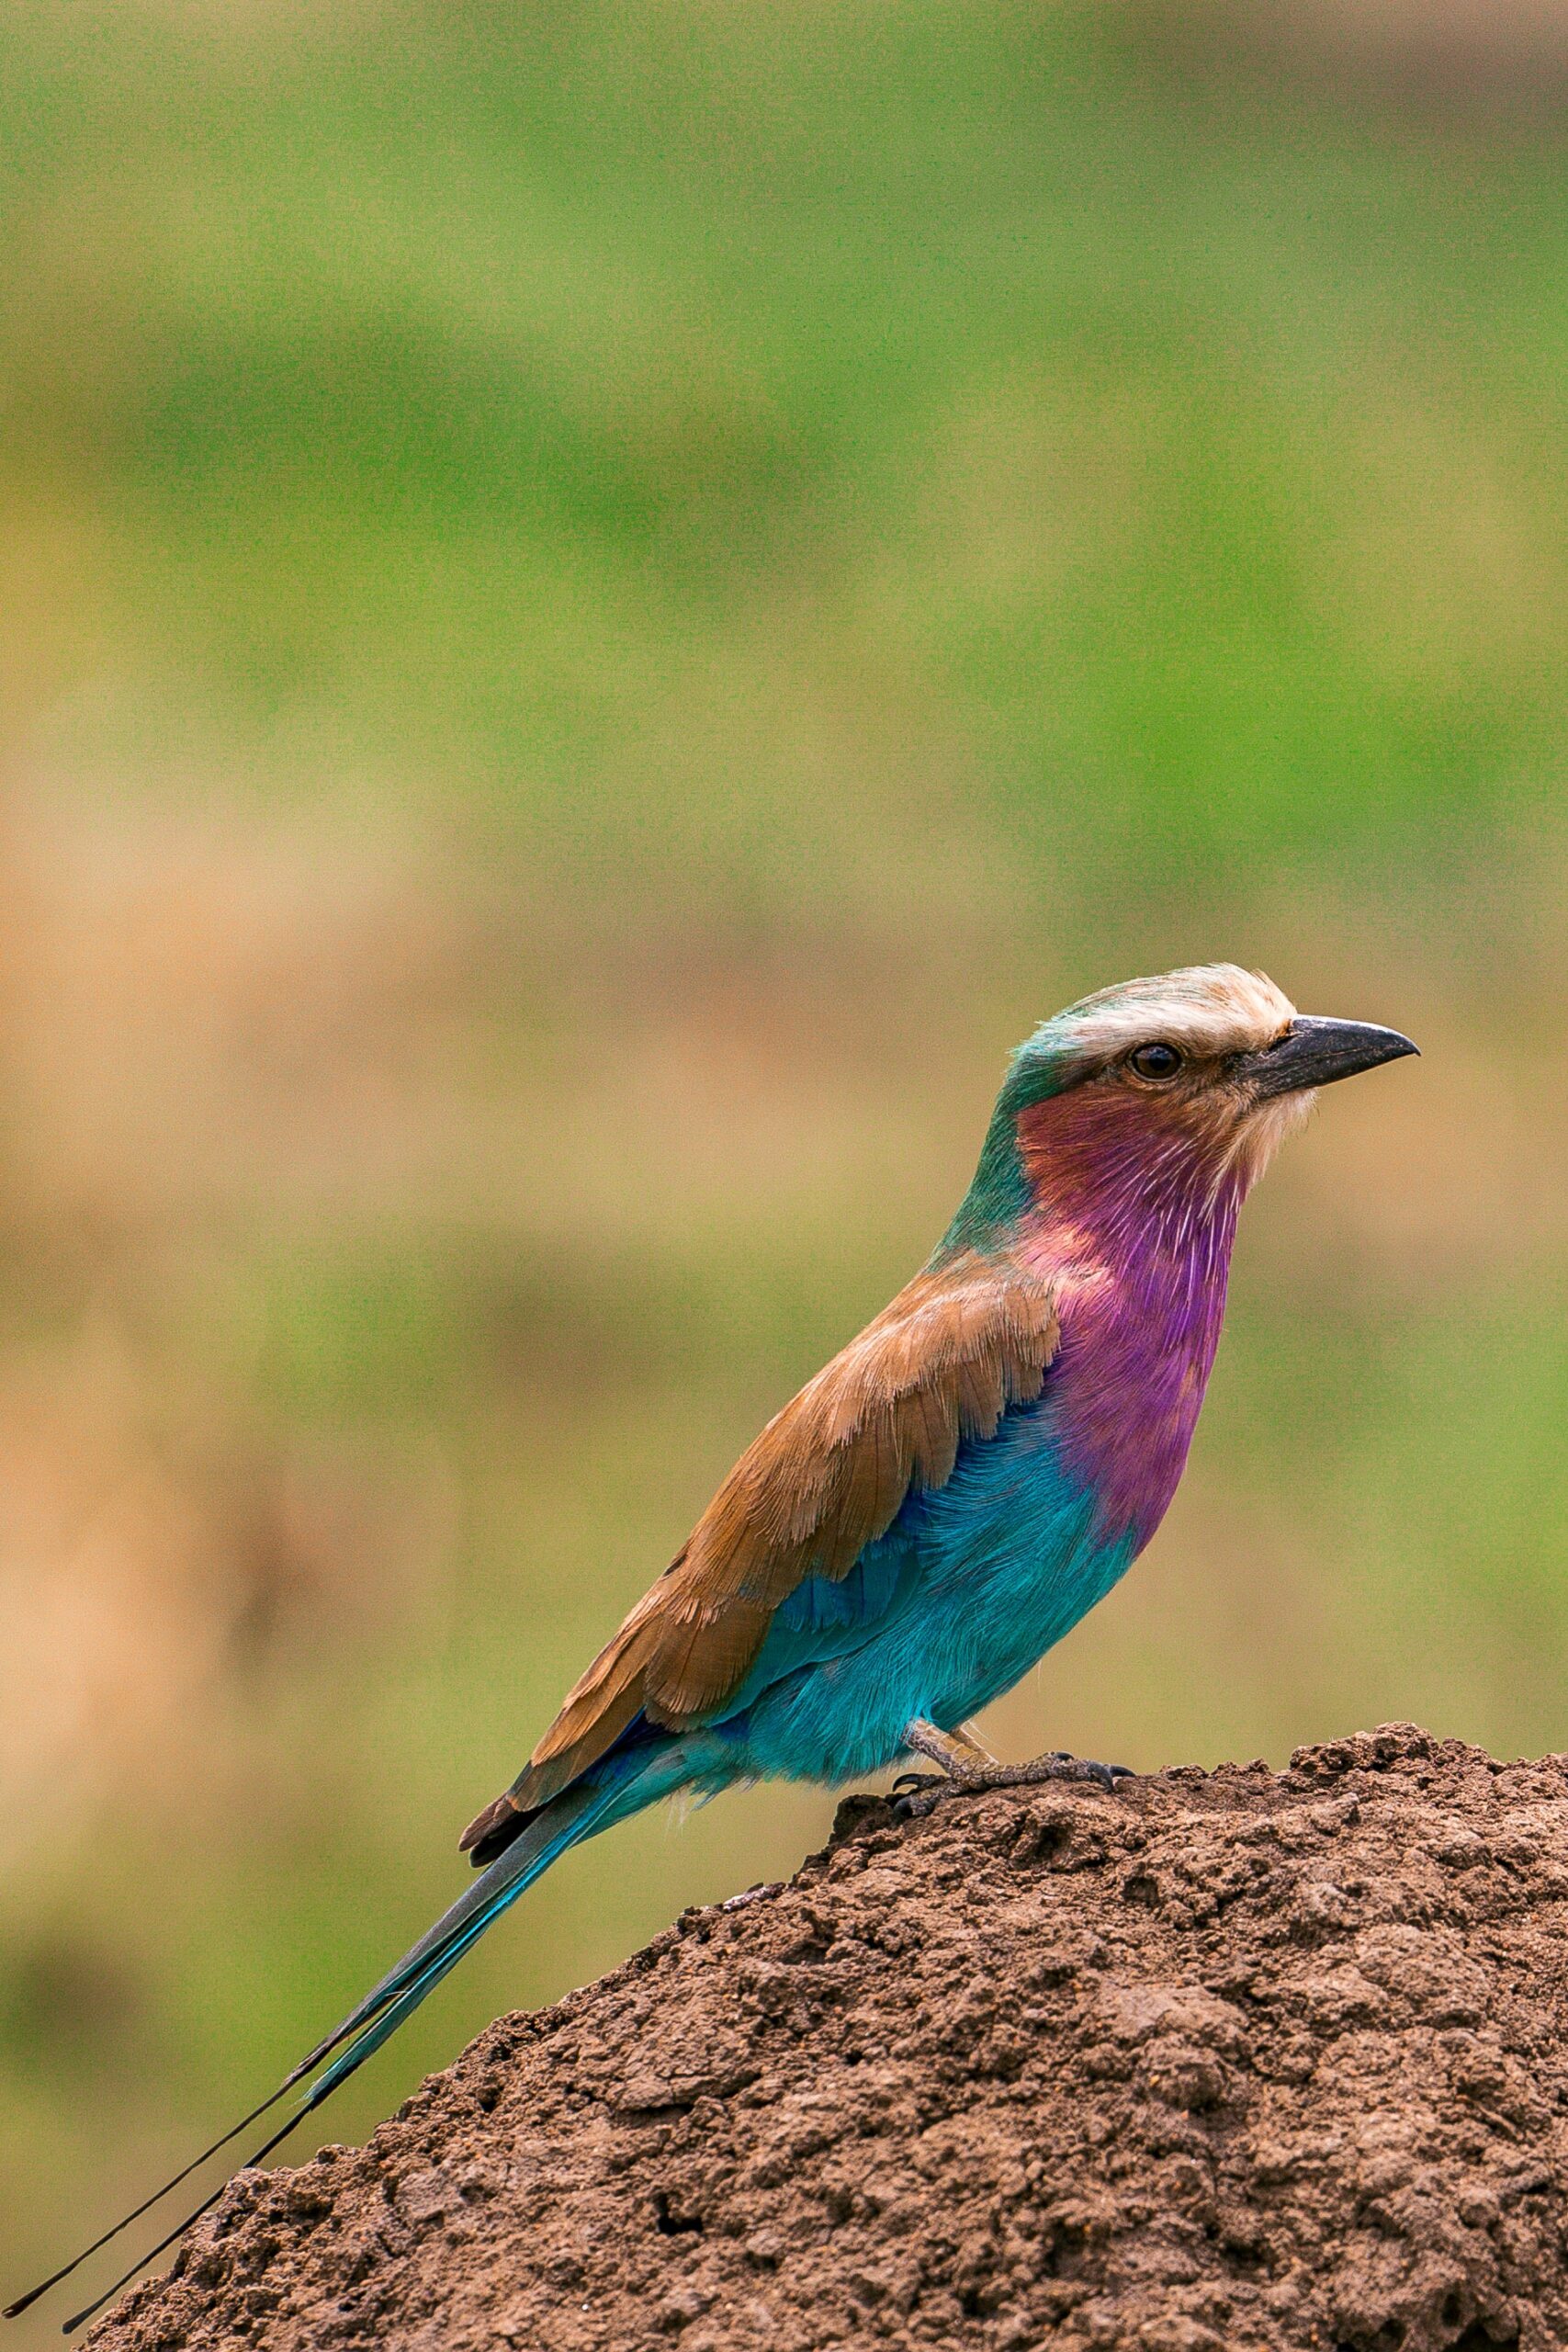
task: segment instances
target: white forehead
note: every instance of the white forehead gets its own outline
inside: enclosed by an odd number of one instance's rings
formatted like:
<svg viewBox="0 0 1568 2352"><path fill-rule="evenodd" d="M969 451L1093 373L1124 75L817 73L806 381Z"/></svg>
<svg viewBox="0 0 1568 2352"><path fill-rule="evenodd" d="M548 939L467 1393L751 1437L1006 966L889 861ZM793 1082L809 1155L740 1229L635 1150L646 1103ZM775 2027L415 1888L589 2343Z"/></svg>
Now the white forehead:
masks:
<svg viewBox="0 0 1568 2352"><path fill-rule="evenodd" d="M1165 1040L1197 1057L1262 1049L1273 1042L1294 1017L1294 1006L1266 976L1228 964L1181 968L1168 974L1127 982L1084 998L1047 1024L1076 1055L1096 1061L1111 1058L1143 1042Z"/></svg>

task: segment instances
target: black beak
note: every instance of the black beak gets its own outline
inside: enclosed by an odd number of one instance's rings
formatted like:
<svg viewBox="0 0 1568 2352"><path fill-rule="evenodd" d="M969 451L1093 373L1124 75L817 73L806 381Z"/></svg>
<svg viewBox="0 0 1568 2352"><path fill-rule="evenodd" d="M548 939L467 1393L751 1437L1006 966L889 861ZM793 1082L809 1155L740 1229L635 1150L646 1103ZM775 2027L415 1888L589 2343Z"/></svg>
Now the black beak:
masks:
<svg viewBox="0 0 1568 2352"><path fill-rule="evenodd" d="M1409 1038L1392 1029L1360 1023L1298 1016L1280 1038L1264 1051L1242 1057L1242 1070L1251 1079L1257 1096L1266 1098L1328 1084L1419 1050Z"/></svg>

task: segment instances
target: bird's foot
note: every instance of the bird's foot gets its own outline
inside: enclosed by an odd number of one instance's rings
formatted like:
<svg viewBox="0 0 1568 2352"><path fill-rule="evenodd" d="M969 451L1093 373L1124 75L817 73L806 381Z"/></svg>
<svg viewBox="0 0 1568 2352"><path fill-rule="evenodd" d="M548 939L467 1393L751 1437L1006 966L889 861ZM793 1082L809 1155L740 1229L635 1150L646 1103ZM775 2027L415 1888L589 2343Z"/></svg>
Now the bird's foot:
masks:
<svg viewBox="0 0 1568 2352"><path fill-rule="evenodd" d="M896 1815L901 1819L919 1819L931 1809L939 1793L960 1785L945 1774L908 1772L898 1776L893 1782L889 1795Z"/></svg>
<svg viewBox="0 0 1568 2352"><path fill-rule="evenodd" d="M1024 1763L1011 1765L988 1761L937 1773L906 1773L894 1781L891 1795L896 1812L902 1819L923 1819L946 1794L982 1793L990 1790L1066 1782L1087 1782L1111 1792L1122 1780L1136 1777L1129 1768L1075 1757L1066 1751L1055 1751Z"/></svg>

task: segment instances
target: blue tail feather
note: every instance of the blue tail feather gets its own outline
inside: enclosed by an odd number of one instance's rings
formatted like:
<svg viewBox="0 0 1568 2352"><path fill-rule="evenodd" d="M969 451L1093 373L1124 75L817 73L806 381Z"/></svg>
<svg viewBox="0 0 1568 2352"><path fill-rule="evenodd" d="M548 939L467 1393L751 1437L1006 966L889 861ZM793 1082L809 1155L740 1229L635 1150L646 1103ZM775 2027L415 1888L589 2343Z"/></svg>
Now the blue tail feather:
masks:
<svg viewBox="0 0 1568 2352"><path fill-rule="evenodd" d="M569 1849L694 1780L720 1781L728 1759L699 1735L682 1739L658 1736L601 1763L594 1780L580 1782L548 1804L329 2034L285 2078L274 2093L231 2132L49 2279L8 2307L6 2316L19 2312L156 2202L330 2058L285 2121L247 2161L259 2163L380 2048L491 1925ZM102 2294L65 2324L72 2333L174 2242L222 2194L223 2184Z"/></svg>
<svg viewBox="0 0 1568 2352"><path fill-rule="evenodd" d="M558 1798L486 1871L482 1872L315 2049L291 2072L288 2085L299 2080L330 2053L418 1984L423 1988L402 2013L407 2016L460 1954L570 1847L605 1825L603 1817L613 1801L626 1794L626 1784L594 1788L580 1784ZM335 2081L345 2080L353 2066L334 2075Z"/></svg>
<svg viewBox="0 0 1568 2352"><path fill-rule="evenodd" d="M320 2048L322 2055L353 2036L310 2087L300 2114L317 2106L382 2046L482 1935L563 1852L606 1825L605 1815L634 1809L625 1802L636 1781L570 1791L547 1808L461 1896ZM651 1799L640 1796L636 1810Z"/></svg>

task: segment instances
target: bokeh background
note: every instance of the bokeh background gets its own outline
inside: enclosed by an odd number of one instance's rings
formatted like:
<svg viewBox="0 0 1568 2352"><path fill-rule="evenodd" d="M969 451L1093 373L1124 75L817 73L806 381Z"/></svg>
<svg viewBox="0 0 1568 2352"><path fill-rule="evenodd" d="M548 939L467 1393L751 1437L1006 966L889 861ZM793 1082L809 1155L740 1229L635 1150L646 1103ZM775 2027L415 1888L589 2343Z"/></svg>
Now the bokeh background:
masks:
<svg viewBox="0 0 1568 2352"><path fill-rule="evenodd" d="M1399 1715L1514 1751L1568 1747L1568 1201L1564 1201L1568 840L1568 18L1553 0L1237 0L1237 6L573 0L6 0L0 32L0 2282L19 2286L270 2083L461 1883L453 1844L761 1421L920 1262L966 1181L1006 1049L1066 998L1129 973L1223 956L1266 966L1305 1007L1408 1027L1426 1058L1334 1093L1247 1214L1220 1365L1183 1493L1135 1575L994 1717L1008 1753L1064 1745L1140 1766L1265 1753ZM612 1963L681 1908L789 1869L827 1830L829 1796L759 1791L671 1825L649 1818L567 1862L341 2099L326 2128L356 2138L499 2008L542 2001Z"/></svg>

